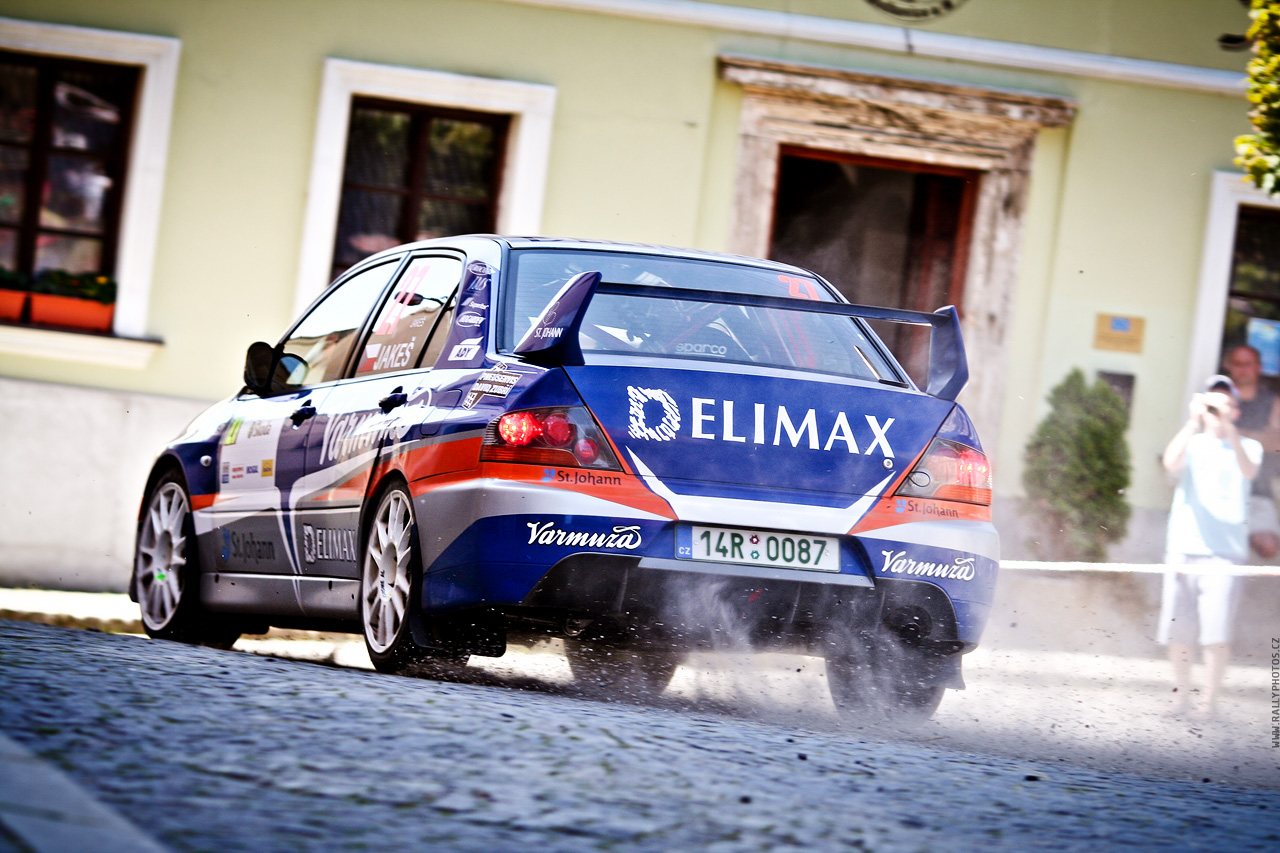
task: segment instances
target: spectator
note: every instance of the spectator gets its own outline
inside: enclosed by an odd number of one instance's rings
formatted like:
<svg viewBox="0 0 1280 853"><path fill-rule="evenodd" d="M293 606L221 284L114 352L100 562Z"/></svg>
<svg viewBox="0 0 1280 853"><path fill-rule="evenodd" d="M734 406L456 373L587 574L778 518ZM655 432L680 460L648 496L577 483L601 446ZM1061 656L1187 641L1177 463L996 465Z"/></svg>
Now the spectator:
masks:
<svg viewBox="0 0 1280 853"><path fill-rule="evenodd" d="M1260 384L1261 360L1258 351L1250 345L1239 345L1228 350L1223 365L1236 386L1240 410L1237 427L1242 435L1260 441L1265 452L1260 474L1254 478L1250 502L1250 544L1260 563L1272 563L1280 549L1280 520L1277 516L1274 498L1274 480L1280 469L1280 397Z"/></svg>
<svg viewBox="0 0 1280 853"><path fill-rule="evenodd" d="M1214 715L1220 686L1230 655L1231 632L1238 595L1238 579L1230 570L1248 558L1248 509L1251 481L1257 474L1264 454L1258 441L1241 435L1234 424L1239 415L1236 386L1228 376L1210 376L1203 393L1192 396L1188 420L1165 448L1162 461L1167 470L1180 475L1170 514L1166 542L1166 562L1172 566L1196 567L1194 574L1172 570L1165 573L1158 639L1167 646L1174 673L1175 695L1174 713L1190 711L1191 669L1196 641L1202 646L1206 671L1204 693L1196 714L1206 717Z"/></svg>

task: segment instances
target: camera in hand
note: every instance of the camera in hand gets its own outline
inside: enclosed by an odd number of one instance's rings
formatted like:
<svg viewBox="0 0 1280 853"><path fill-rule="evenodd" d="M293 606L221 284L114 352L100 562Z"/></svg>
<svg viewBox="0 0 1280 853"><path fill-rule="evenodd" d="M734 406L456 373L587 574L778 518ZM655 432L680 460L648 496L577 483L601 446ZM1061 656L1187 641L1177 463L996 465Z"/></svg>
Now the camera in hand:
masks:
<svg viewBox="0 0 1280 853"><path fill-rule="evenodd" d="M1220 413L1217 407L1209 405L1205 407L1208 413L1219 417Z"/></svg>

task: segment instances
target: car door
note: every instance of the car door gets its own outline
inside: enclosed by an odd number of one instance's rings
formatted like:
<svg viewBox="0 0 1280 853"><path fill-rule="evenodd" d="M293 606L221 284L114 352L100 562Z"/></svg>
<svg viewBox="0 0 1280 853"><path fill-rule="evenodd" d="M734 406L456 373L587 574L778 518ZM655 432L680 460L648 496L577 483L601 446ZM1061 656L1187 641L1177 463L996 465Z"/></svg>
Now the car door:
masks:
<svg viewBox="0 0 1280 853"><path fill-rule="evenodd" d="M263 396L245 392L236 400L218 447L218 491L210 515L213 527L202 539L203 564L228 574L296 574L298 563L291 527L297 487L305 476L306 444L317 413L352 359L354 344L371 309L392 278L400 259L395 258L355 273L331 288L304 316L277 346L282 367L270 394Z"/></svg>
<svg viewBox="0 0 1280 853"><path fill-rule="evenodd" d="M357 579L360 513L379 454L414 425L429 421L442 402L430 370L445 334L463 264L461 258L438 253L412 256L376 314L356 352L351 376L324 398L307 439L305 477L297 504L296 544L302 575Z"/></svg>

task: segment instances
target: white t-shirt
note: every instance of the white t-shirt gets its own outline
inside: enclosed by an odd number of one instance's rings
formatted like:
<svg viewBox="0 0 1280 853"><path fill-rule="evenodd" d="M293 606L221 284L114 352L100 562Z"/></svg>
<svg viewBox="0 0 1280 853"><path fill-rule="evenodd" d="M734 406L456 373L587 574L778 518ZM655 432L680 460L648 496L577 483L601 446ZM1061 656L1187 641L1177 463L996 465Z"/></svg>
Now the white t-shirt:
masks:
<svg viewBox="0 0 1280 853"><path fill-rule="evenodd" d="M1168 523L1166 549L1171 554L1215 556L1242 561L1248 556L1248 505L1251 482L1242 473L1234 450L1229 442L1207 433L1197 433L1188 439L1180 481L1175 493ZM1253 439L1241 437L1241 442L1247 457L1256 464L1260 464L1263 456L1262 444Z"/></svg>

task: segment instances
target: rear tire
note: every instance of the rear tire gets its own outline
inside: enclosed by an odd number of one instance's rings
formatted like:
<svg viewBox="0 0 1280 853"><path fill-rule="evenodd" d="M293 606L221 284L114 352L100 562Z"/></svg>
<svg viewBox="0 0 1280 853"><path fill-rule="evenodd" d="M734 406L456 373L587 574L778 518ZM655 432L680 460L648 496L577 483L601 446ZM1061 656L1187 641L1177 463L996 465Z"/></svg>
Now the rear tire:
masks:
<svg viewBox="0 0 1280 853"><path fill-rule="evenodd" d="M201 609L199 598L199 564L189 495L178 472L170 472L159 479L148 496L144 513L140 520L135 546L134 572L131 587L140 609L141 621L149 637L229 649L241 634L238 627L229 623L219 623Z"/></svg>
<svg viewBox="0 0 1280 853"><path fill-rule="evenodd" d="M921 650L903 645L894 635L881 633L873 637L859 636L838 642L825 658L827 680L832 699L842 715L851 718L917 724L931 718L941 702L945 689L936 670Z"/></svg>
<svg viewBox="0 0 1280 853"><path fill-rule="evenodd" d="M642 650L593 644L575 639L565 638L564 643L565 655L576 682L634 694L640 697L652 697L660 695L670 683L681 660L680 655L665 650L647 649Z"/></svg>
<svg viewBox="0 0 1280 853"><path fill-rule="evenodd" d="M465 665L467 656L440 652L419 646L413 639L412 620L420 619L421 577L421 561L412 499L402 485L396 485L382 494L366 530L361 586L361 618L367 651L375 669L385 673L412 675L435 675Z"/></svg>

